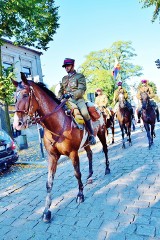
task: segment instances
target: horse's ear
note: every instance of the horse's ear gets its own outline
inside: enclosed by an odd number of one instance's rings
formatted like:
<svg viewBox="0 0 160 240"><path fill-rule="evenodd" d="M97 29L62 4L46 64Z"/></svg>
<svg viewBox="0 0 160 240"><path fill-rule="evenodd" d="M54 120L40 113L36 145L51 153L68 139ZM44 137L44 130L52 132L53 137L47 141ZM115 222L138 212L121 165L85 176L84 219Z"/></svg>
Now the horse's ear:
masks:
<svg viewBox="0 0 160 240"><path fill-rule="evenodd" d="M21 77L22 81L24 84L28 84L28 81L24 73L23 72L19 72L21 73Z"/></svg>
<svg viewBox="0 0 160 240"><path fill-rule="evenodd" d="M11 80L14 86L17 87L18 87L18 82L11 78Z"/></svg>

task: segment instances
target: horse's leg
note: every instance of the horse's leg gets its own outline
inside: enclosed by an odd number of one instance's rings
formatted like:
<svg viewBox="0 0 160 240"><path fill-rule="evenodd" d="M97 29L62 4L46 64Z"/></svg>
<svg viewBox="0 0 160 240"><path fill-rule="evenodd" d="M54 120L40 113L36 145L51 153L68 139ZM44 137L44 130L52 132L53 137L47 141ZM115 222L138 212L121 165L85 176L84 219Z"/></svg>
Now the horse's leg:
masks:
<svg viewBox="0 0 160 240"><path fill-rule="evenodd" d="M84 147L85 151L86 151L89 163L89 174L87 178L89 184L90 182L91 184L91 179L90 179L93 173L92 158L92 152L90 146L91 145L88 145Z"/></svg>
<svg viewBox="0 0 160 240"><path fill-rule="evenodd" d="M124 135L124 127L122 123L122 125L120 124L119 123L122 135L122 148L125 148L125 144ZM126 131L126 130L125 129L125 131Z"/></svg>
<svg viewBox="0 0 160 240"><path fill-rule="evenodd" d="M155 135L155 130L154 132L155 124L152 123L151 126L151 144L153 144L153 139Z"/></svg>
<svg viewBox="0 0 160 240"><path fill-rule="evenodd" d="M130 147L132 145L131 136L131 123L132 125L131 120L130 122L126 124L127 128L127 133L129 145Z"/></svg>
<svg viewBox="0 0 160 240"><path fill-rule="evenodd" d="M51 197L51 192L53 185L53 180L56 172L57 164L58 159L54 156L53 155L49 155L48 163L49 161L48 170L48 179L46 183L47 193L45 204L45 208L43 214L43 216L42 217L44 222L50 222L51 218L51 211L49 210L51 205L52 200Z"/></svg>
<svg viewBox="0 0 160 240"><path fill-rule="evenodd" d="M115 134L114 127L114 118L113 120L111 129L112 131L112 145L114 142L114 132Z"/></svg>
<svg viewBox="0 0 160 240"><path fill-rule="evenodd" d="M105 155L106 163L105 175L110 173L109 163L108 156L108 149L106 141L105 130L103 129L99 129L97 135L103 147L103 151Z"/></svg>
<svg viewBox="0 0 160 240"><path fill-rule="evenodd" d="M152 144L151 141L152 143L151 139L150 128L149 124L145 123L144 122L144 126L147 133L147 136L149 144L149 150Z"/></svg>
<svg viewBox="0 0 160 240"><path fill-rule="evenodd" d="M77 178L79 187L79 191L77 196L76 201L77 202L79 203L84 202L83 188L83 184L81 178L80 166L79 161L78 151L72 151L69 156L72 161L72 165L73 163L75 177Z"/></svg>

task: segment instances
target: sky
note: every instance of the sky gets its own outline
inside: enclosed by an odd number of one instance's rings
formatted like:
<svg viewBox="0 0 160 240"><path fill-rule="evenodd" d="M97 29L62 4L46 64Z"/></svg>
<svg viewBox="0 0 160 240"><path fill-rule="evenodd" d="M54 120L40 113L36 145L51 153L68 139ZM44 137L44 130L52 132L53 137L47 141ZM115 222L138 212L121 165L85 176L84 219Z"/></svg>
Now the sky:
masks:
<svg viewBox="0 0 160 240"><path fill-rule="evenodd" d="M55 6L59 6L59 10L58 10L60 18L58 22L60 26L53 38L55 40L49 43L49 49L43 52L41 57L42 71L44 76L43 80L47 85L49 87L59 83L66 74L65 70L62 66L64 58L75 58L75 70L85 61L85 56L94 51L98 51L106 48L110 48L113 43L120 40L123 41L131 41L134 49L137 55L132 62L143 67L143 73L144 75L139 78L131 79L130 84L134 81L140 82L144 78L154 82L156 84L158 89L160 89L160 69L157 69L155 62L156 59L160 58L160 26L159 19L153 23L151 21L154 8L148 8L142 9L142 4L140 4L138 0L68 0L55 0Z"/></svg>

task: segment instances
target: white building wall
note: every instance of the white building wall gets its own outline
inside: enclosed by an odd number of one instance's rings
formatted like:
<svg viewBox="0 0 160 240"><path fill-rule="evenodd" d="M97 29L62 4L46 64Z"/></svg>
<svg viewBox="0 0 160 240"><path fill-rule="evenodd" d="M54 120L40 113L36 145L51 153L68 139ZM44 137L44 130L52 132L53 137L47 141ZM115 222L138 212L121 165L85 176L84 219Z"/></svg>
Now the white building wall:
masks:
<svg viewBox="0 0 160 240"><path fill-rule="evenodd" d="M30 68L31 72L31 76L34 81L35 78L35 80L39 79L39 81L43 81L43 78L41 66L41 62L40 57L42 53L38 51L23 47L14 46L11 42L6 40L5 44L2 47L2 62L5 62L13 65L15 70L16 78L17 81L21 81L20 74L20 72L23 72L23 67L25 67Z"/></svg>

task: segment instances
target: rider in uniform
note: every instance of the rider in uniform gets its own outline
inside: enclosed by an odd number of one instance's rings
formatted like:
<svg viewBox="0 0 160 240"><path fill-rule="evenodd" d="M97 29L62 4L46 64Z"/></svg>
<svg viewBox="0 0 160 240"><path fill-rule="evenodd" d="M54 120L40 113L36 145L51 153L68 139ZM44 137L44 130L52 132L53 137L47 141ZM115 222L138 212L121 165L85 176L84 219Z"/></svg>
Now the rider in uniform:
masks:
<svg viewBox="0 0 160 240"><path fill-rule="evenodd" d="M159 122L160 121L159 118L159 111L158 107L155 102L152 98L154 97L154 95L152 87L148 85L148 81L146 80L141 80L142 85L139 89L137 95L138 101L139 99L138 114L138 121L136 122L140 123L141 114L142 110L141 97L141 93L145 93L143 92L147 93L147 94L149 98L150 107L151 105L155 110L157 118L157 122Z"/></svg>
<svg viewBox="0 0 160 240"><path fill-rule="evenodd" d="M65 94L72 94L72 98L70 98L70 102L71 101L75 104L76 104L82 115L85 121L87 129L89 133L89 143L92 145L96 144L96 140L94 136L94 132L92 127L91 122L90 116L88 110L83 96L84 96L86 89L86 80L83 74L79 73L78 74L74 68L75 60L70 58L65 58L62 67L65 68L65 69L68 74L62 78L61 86L58 95L61 96Z"/></svg>
<svg viewBox="0 0 160 240"><path fill-rule="evenodd" d="M106 108L108 104L108 99L106 95L104 93L103 95L102 89L99 88L96 90L97 96L95 99L95 103L102 112L103 112L103 108Z"/></svg>
<svg viewBox="0 0 160 240"><path fill-rule="evenodd" d="M104 114L105 118L106 121L106 117L108 119L112 118L112 115L110 109L108 107L108 98L103 92L101 88L98 88L96 91L96 95L97 95L95 99L95 105L98 106L98 107L103 114Z"/></svg>
<svg viewBox="0 0 160 240"><path fill-rule="evenodd" d="M125 88L122 87L122 82L119 82L117 83L118 87L116 90L115 89L113 101L115 105L115 109L117 112L118 106L119 95L121 92L124 96L124 98L126 102L126 106L129 110L131 112L132 118L133 120L134 118L133 110L132 106L128 100L128 93Z"/></svg>

